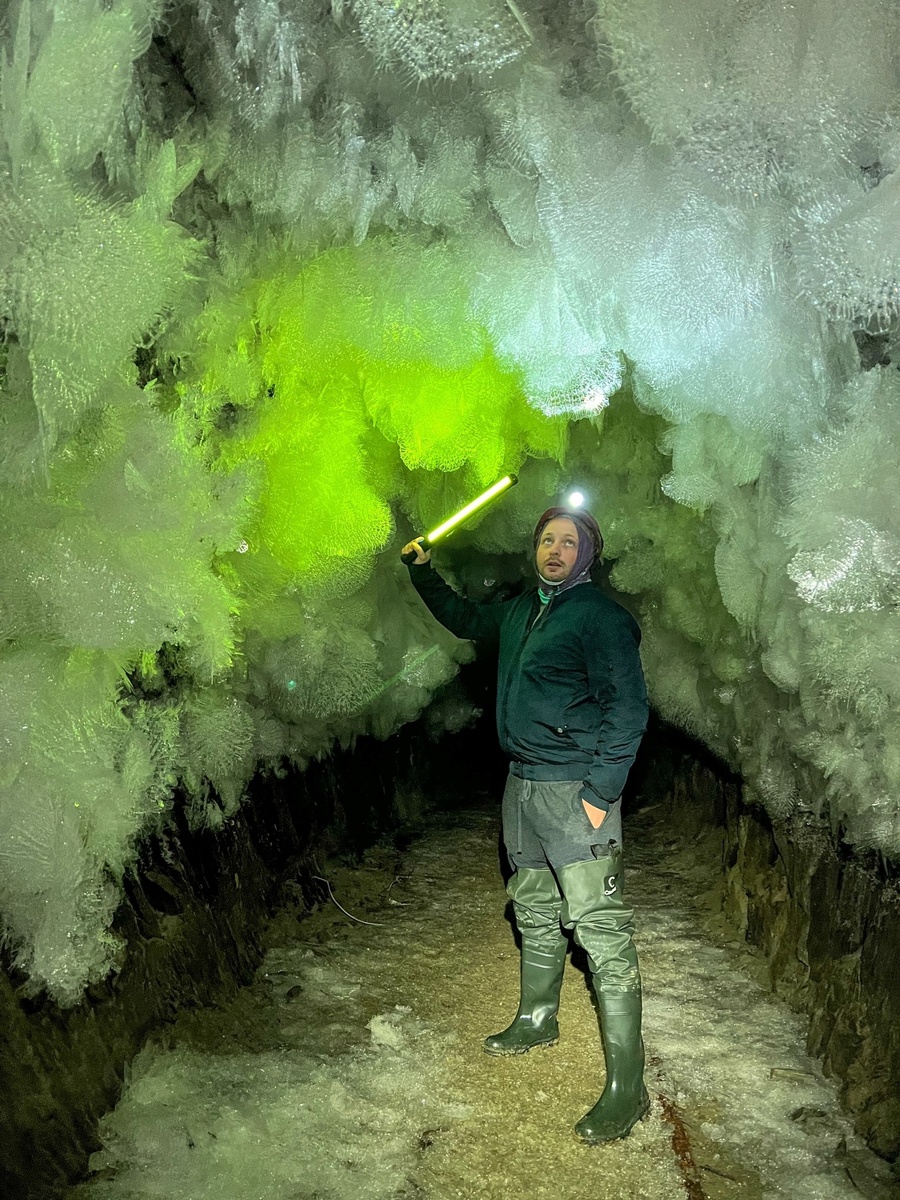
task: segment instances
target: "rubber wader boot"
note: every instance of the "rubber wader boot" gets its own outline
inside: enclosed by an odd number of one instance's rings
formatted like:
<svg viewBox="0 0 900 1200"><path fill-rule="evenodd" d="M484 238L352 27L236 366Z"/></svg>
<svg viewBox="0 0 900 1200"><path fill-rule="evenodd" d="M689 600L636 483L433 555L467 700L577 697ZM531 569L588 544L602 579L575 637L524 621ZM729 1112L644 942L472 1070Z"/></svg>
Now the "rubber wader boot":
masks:
<svg viewBox="0 0 900 1200"><path fill-rule="evenodd" d="M642 1002L637 956L633 941L633 911L623 903L621 850L604 846L597 859L564 867L559 874L564 896L563 924L574 931L574 939L587 953L601 1020L601 1034L606 1060L606 1086L596 1105L576 1124L576 1132L588 1143L600 1143L624 1138L649 1110L650 1100L642 1078L645 1064L641 1028Z"/></svg>
<svg viewBox="0 0 900 1200"><path fill-rule="evenodd" d="M559 1037L557 1015L568 942L560 927L562 898L553 873L548 869L519 868L509 881L507 892L512 899L517 923L522 940L520 1004L516 1017L508 1029L484 1039L485 1052L495 1055L511 1055L524 1053L536 1047L554 1045Z"/></svg>

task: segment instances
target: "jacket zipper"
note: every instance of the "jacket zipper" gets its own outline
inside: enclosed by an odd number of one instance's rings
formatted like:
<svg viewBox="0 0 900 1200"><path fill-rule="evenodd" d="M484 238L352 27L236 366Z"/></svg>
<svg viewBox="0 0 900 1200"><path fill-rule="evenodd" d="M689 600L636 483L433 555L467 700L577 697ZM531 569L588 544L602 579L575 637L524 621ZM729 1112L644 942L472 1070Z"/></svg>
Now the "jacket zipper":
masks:
<svg viewBox="0 0 900 1200"><path fill-rule="evenodd" d="M522 654L529 636L543 616L544 617L551 606L555 597L551 596L546 604L541 604L538 612L533 621L527 627L524 635L521 640L516 663L516 668L520 664ZM503 720L502 727L505 735L508 729L507 715L508 711L508 700L513 672L509 671L503 698L502 716Z"/></svg>

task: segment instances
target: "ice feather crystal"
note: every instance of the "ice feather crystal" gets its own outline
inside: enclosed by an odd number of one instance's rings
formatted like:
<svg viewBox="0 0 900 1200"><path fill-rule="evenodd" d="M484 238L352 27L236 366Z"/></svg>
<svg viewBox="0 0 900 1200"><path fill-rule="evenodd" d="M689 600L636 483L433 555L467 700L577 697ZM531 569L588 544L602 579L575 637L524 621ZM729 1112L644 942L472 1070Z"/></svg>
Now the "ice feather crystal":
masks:
<svg viewBox="0 0 900 1200"><path fill-rule="evenodd" d="M668 4L655 0L465 0L209 3L205 0L17 0L0 15L0 739L0 881L4 936L17 963L64 1004L121 961L108 925L141 839L180 804L194 824L216 828L240 805L253 772L289 758L299 765L363 731L383 737L422 712L472 649L435 628L407 587L395 549L511 469L522 475L516 494L459 538L459 585L519 579L532 519L576 474L602 520L614 584L632 596L645 630L644 657L654 705L728 759L774 816L803 810L858 846L900 853L896 711L900 686L897 369L898 10L889 0ZM460 728L468 717L452 697L436 706L429 728Z"/></svg>

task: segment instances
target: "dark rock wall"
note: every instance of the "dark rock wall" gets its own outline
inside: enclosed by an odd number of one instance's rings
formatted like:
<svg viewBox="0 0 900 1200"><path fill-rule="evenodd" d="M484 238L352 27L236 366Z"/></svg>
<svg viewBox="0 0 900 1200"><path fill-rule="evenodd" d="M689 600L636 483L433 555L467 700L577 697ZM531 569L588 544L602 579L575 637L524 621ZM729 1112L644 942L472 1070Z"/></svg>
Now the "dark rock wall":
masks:
<svg viewBox="0 0 900 1200"><path fill-rule="evenodd" d="M417 722L386 743L362 740L352 749L282 779L259 779L253 799L218 833L194 833L178 821L162 838L144 845L141 860L126 882L126 897L117 914L115 930L128 944L121 972L90 990L78 1008L62 1011L42 996L26 999L24 982L5 961L0 978L0 1192L1 1200L51 1200L85 1172L90 1153L97 1148L97 1122L118 1100L125 1068L151 1032L171 1019L181 1007L211 1003L250 981L261 957L261 933L288 877L301 881L313 904L317 900L313 857L338 853L351 859L385 833L423 818L423 796L432 805L450 806L466 796L465 779L478 788L486 736L483 727L432 744Z"/></svg>
<svg viewBox="0 0 900 1200"><path fill-rule="evenodd" d="M855 855L819 822L799 819L774 824L762 810L744 804L739 781L699 746L664 729L655 738L658 747L645 768L644 798L663 798L690 837L703 830L719 830L723 876L722 905L730 924L764 955L770 986L809 1018L808 1051L822 1061L825 1074L839 1079L843 1104L872 1150L894 1162L900 1154L900 868L877 855Z"/></svg>
<svg viewBox="0 0 900 1200"><path fill-rule="evenodd" d="M809 1016L808 1050L822 1060L825 1073L840 1079L842 1099L859 1132L876 1152L894 1161L900 1154L900 874L895 866L875 856L854 857L828 830L796 821L773 827L763 817L736 801L729 806L726 845L726 909L767 956L772 985Z"/></svg>

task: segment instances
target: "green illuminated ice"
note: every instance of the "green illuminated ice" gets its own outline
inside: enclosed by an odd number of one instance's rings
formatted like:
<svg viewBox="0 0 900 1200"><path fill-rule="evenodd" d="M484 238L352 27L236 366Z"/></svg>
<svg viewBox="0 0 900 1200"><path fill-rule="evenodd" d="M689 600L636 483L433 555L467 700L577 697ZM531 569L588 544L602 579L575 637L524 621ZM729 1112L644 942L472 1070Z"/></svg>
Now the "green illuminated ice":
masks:
<svg viewBox="0 0 900 1200"><path fill-rule="evenodd" d="M390 5L136 0L14 0L0 17L0 900L4 935L32 986L69 1005L121 960L108 926L140 839L183 803L193 824L217 827L240 803L255 770L287 759L299 764L360 732L385 737L420 713L472 649L437 631L410 594L395 551L509 470L521 474L519 488L455 539L461 583L516 576L534 516L574 483L587 493L605 531L615 586L631 595L642 617L646 669L655 707L725 757L774 816L811 812L858 846L900 853L900 521L895 468L900 450L900 382L891 364L900 290L896 232L900 13L890 0L669 4L654 0Z"/></svg>

